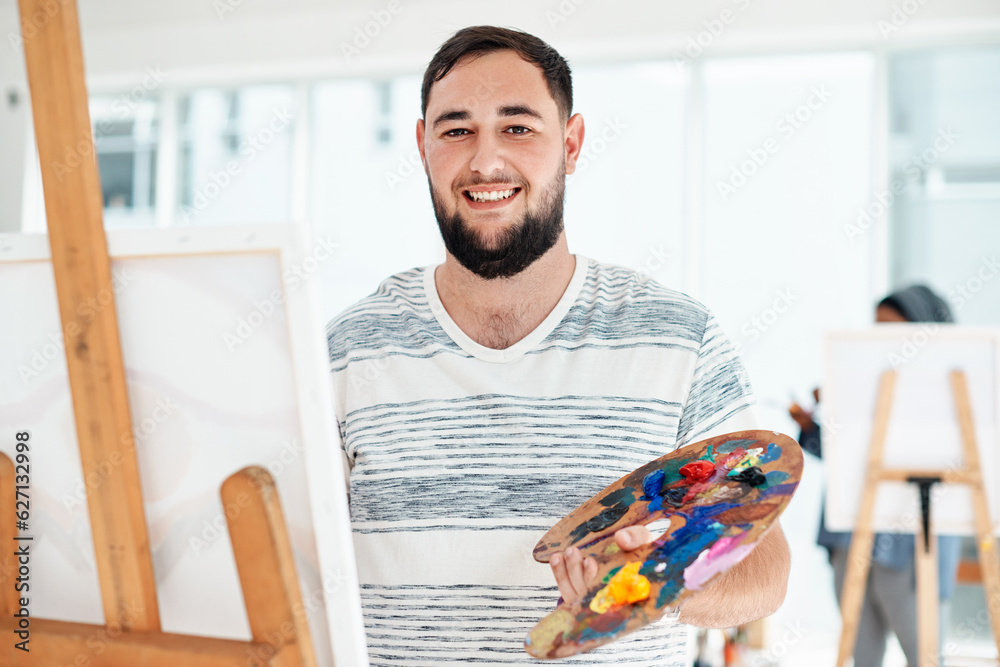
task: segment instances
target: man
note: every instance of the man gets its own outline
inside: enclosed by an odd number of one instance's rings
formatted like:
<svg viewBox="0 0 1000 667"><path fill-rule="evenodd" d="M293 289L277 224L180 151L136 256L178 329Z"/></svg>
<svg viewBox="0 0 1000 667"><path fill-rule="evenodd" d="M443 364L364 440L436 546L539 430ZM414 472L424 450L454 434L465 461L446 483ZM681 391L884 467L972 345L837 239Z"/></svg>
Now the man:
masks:
<svg viewBox="0 0 1000 667"><path fill-rule="evenodd" d="M698 302L628 271L569 254L562 217L565 175L574 171L584 137L584 118L574 114L568 64L549 45L525 33L492 27L462 29L442 46L425 72L417 140L447 254L443 265L396 274L330 324L328 335L338 414L350 478L351 510L372 663L438 666L466 661L537 665L521 648L525 633L555 606L557 595L572 601L587 591L597 568L572 549L552 559L551 569L531 560L533 544L557 520L617 478L677 447L712 435L755 427L750 389L743 367L709 312ZM687 624L727 627L772 613L783 600L789 562L787 543L776 525L749 557L710 588L685 602L678 622L668 620L572 660L580 664L684 665ZM622 549L633 549L651 539L646 528L631 528L615 535Z"/></svg>

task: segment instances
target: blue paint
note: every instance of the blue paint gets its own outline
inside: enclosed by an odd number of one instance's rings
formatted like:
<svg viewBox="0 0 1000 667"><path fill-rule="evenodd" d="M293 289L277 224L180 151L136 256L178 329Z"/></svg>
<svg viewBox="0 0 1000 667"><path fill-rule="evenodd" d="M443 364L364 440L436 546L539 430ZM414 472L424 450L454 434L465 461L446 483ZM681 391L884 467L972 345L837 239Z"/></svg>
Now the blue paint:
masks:
<svg viewBox="0 0 1000 667"><path fill-rule="evenodd" d="M673 533L662 544L658 542L656 547L638 572L653 582L664 582L658 595L656 604L657 608L661 608L676 597L684 585L684 569L696 560L699 554L718 540L726 531L728 527L714 520L715 516L741 504L724 502L715 505L694 507L688 512L683 513L687 518L686 524ZM659 573L655 568L661 562L669 562L669 569Z"/></svg>
<svg viewBox="0 0 1000 667"><path fill-rule="evenodd" d="M687 495L689 491L689 487L678 487L667 490L662 497L663 501L675 508L681 508L684 504L684 499Z"/></svg>
<svg viewBox="0 0 1000 667"><path fill-rule="evenodd" d="M769 472L765 475L766 479L766 483L760 487L762 490L777 487L787 480L789 476L788 472L777 470Z"/></svg>
<svg viewBox="0 0 1000 667"><path fill-rule="evenodd" d="M763 492L761 497L768 497L774 495L780 496L781 495L792 495L798 483L794 481L793 483L781 484L774 486L770 486Z"/></svg>
<svg viewBox="0 0 1000 667"><path fill-rule="evenodd" d="M666 476L663 470L656 470L646 475L643 481L643 490L645 495L643 500L648 500L658 498L662 491L664 482Z"/></svg>
<svg viewBox="0 0 1000 667"><path fill-rule="evenodd" d="M771 442L762 456L760 457L759 462L761 465L775 461L780 458L782 451L781 447Z"/></svg>

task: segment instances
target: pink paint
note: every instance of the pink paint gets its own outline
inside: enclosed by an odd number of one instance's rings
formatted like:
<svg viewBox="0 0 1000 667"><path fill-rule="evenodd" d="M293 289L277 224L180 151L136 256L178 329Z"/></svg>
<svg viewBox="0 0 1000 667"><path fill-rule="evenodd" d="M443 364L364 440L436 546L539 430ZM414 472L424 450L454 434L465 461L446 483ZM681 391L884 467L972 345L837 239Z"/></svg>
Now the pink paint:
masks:
<svg viewBox="0 0 1000 667"><path fill-rule="evenodd" d="M684 570L684 576L685 588L692 590L700 590L705 583L718 573L725 571L742 560L748 554L752 551L754 544L738 544L740 537L725 537L720 539L708 549L701 552L695 561Z"/></svg>

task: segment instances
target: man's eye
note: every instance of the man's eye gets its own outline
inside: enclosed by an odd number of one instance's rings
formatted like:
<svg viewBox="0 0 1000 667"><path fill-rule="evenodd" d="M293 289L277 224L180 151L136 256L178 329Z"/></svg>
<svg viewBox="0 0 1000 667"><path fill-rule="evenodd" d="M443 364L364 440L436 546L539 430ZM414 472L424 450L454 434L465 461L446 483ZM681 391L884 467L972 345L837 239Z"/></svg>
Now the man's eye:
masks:
<svg viewBox="0 0 1000 667"><path fill-rule="evenodd" d="M461 128L451 130L447 131L443 134L446 136L455 137L470 133L466 130Z"/></svg>
<svg viewBox="0 0 1000 667"><path fill-rule="evenodd" d="M514 126L506 129L507 132L514 134L525 134L531 131L529 128L522 126Z"/></svg>

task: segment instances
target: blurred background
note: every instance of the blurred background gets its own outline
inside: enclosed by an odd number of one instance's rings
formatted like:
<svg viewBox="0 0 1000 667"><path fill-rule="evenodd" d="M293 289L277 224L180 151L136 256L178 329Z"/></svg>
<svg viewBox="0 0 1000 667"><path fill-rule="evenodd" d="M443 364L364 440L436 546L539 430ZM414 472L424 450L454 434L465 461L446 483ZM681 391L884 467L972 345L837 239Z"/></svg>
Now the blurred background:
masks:
<svg viewBox="0 0 1000 667"><path fill-rule="evenodd" d="M67 169L96 149L108 228L307 222L318 242L338 250L318 267L327 320L396 271L441 261L443 253L415 143L421 73L438 45L460 27L486 23L522 28L545 39L571 61L576 108L588 125L584 156L567 189L566 223L571 251L632 267L709 304L741 351L758 394L764 426L798 434L786 410L793 399L809 407L811 389L821 383L823 331L867 327L881 296L917 281L928 285L948 300L960 325L1000 326L1000 3L994 0L707 1L514 0L490 5L442 0L176 0L172 2L78 0L95 143L66 152ZM822 489L822 466L810 458L800 492L783 520L795 556L789 599L768 625L764 649L746 659L747 665L833 664L840 627L825 551L814 544ZM0 233L45 233L45 215L21 43L45 16L20 21L14 0L0 0ZM993 664L982 592L970 575L955 596L946 642L949 664ZM906 663L896 648L887 666Z"/></svg>

